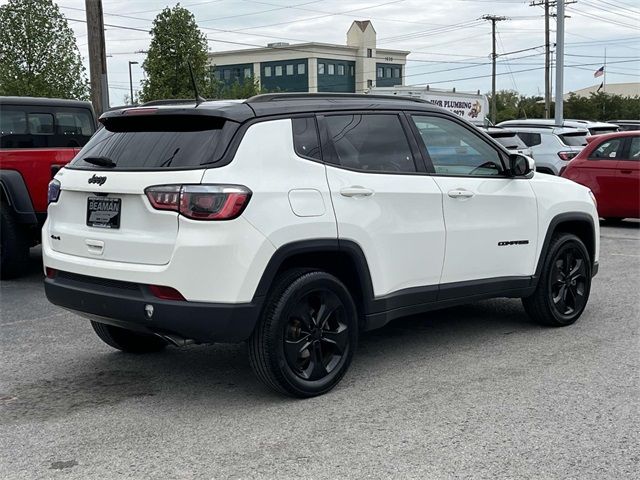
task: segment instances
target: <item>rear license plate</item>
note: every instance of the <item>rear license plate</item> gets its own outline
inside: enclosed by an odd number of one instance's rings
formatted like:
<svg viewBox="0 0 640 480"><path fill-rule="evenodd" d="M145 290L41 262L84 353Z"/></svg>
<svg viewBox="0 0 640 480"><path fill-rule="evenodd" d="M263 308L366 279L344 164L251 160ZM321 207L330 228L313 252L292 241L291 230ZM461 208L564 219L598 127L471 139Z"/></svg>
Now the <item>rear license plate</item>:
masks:
<svg viewBox="0 0 640 480"><path fill-rule="evenodd" d="M120 226L121 204L121 199L117 198L95 197L88 197L86 223L88 226L101 228L114 229L118 229Z"/></svg>

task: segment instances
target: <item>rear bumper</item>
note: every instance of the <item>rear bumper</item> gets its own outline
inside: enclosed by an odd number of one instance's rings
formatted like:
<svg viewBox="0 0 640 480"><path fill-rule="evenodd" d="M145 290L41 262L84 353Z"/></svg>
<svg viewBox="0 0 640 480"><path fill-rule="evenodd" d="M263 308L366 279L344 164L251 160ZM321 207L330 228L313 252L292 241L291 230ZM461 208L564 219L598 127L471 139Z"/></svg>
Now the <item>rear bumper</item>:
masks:
<svg viewBox="0 0 640 480"><path fill-rule="evenodd" d="M154 297L145 285L104 279L59 271L55 277L45 279L45 293L51 303L75 312L84 317L104 323L137 331L171 336L200 343L226 342L231 343L246 340L251 334L259 316L262 302L230 304L164 300ZM149 317L147 313L148 305L153 306L153 314Z"/></svg>

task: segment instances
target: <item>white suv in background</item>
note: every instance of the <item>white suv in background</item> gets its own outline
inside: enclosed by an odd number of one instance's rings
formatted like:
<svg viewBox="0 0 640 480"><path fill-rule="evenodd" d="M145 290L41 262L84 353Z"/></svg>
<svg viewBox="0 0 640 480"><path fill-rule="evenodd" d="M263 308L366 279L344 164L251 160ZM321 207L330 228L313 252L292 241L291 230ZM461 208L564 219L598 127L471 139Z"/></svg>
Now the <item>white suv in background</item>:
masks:
<svg viewBox="0 0 640 480"><path fill-rule="evenodd" d="M589 134L589 130L566 127L560 127L537 125L528 126L519 124L514 121L505 121L498 125L517 133L520 138L531 150L535 159L537 172L555 175L560 175L570 160L576 156L587 143L586 138Z"/></svg>
<svg viewBox="0 0 640 480"><path fill-rule="evenodd" d="M106 343L125 352L154 352L173 344L247 341L251 367L266 385L284 394L307 397L325 393L338 383L350 366L361 331L380 327L396 318L492 297L520 297L533 320L552 326L572 325L583 312L598 265L599 225L593 197L587 188L565 179L535 173L530 158L510 153L472 125L446 111L420 100L367 95L267 94L240 101L218 101L187 105L144 106L104 113L101 127L69 166L59 171L50 185L48 218L42 232L46 295L51 302L89 318L97 335Z"/></svg>

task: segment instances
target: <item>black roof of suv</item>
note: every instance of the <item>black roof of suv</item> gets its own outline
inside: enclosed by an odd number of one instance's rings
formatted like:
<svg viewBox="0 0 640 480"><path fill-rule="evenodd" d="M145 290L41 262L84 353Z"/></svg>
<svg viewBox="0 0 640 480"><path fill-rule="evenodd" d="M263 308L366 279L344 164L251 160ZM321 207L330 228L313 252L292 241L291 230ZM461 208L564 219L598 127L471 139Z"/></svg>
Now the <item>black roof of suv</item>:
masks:
<svg viewBox="0 0 640 480"><path fill-rule="evenodd" d="M312 112L335 111L348 109L367 110L385 110L390 109L427 111L444 113L456 117L453 114L424 100L406 97L360 94L288 93L257 95L245 100L221 100L207 101L197 104L194 99L189 105L183 100L178 100L174 102L160 101L150 102L137 107L107 112L102 115L101 120L135 114L132 110L139 112L143 109L156 109L167 115L204 115L213 116L239 122L243 122L251 118L266 116Z"/></svg>

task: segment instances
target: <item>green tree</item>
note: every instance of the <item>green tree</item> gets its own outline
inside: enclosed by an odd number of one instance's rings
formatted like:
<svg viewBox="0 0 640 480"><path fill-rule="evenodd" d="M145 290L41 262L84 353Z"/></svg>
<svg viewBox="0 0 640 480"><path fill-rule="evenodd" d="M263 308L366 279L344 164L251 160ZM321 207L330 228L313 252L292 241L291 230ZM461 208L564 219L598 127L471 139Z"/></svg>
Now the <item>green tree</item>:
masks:
<svg viewBox="0 0 640 480"><path fill-rule="evenodd" d="M201 95L206 96L212 87L207 65L207 41L205 36L198 28L193 13L177 4L174 8L165 8L154 20L151 32L152 38L147 57L142 65L148 77L142 81L141 101L149 101L159 99L184 98L193 98L194 94L188 65L191 65Z"/></svg>
<svg viewBox="0 0 640 480"><path fill-rule="evenodd" d="M88 85L82 61L73 32L56 4L51 0L10 0L7 4L0 7L0 95L33 96L78 99L88 99Z"/></svg>

